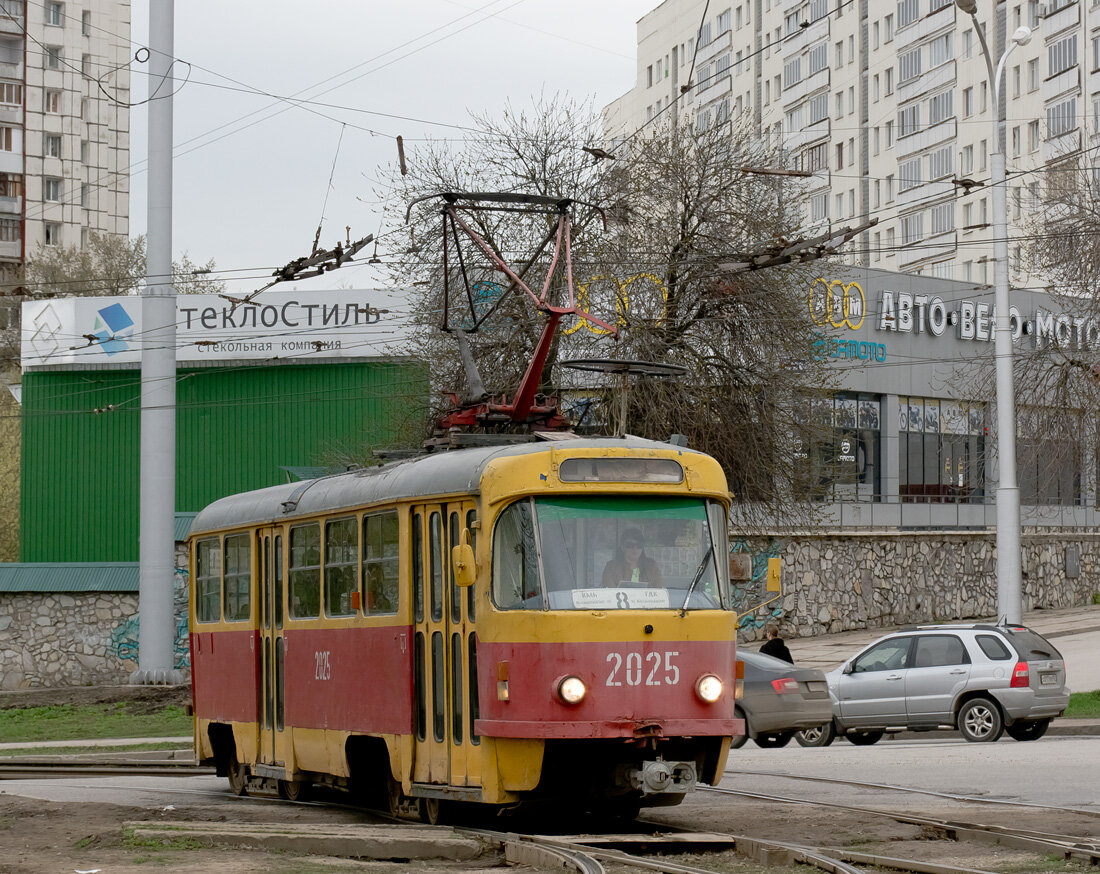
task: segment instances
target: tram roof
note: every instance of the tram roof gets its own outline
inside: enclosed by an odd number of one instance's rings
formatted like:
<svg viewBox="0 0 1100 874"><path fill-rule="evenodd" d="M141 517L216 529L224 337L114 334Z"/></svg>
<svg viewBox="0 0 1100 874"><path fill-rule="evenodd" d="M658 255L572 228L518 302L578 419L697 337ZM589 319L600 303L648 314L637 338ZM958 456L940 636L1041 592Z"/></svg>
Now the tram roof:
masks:
<svg viewBox="0 0 1100 874"><path fill-rule="evenodd" d="M489 462L499 458L547 452L553 447L572 450L620 448L646 450L672 450L683 454L701 455L699 451L668 443L627 436L623 438L580 438L567 441L538 442L469 448L419 456L373 467L231 495L213 502L196 515L191 526L191 534L228 528L280 522L289 518L303 517L386 500L400 500L429 495L467 492L478 493L482 473Z"/></svg>

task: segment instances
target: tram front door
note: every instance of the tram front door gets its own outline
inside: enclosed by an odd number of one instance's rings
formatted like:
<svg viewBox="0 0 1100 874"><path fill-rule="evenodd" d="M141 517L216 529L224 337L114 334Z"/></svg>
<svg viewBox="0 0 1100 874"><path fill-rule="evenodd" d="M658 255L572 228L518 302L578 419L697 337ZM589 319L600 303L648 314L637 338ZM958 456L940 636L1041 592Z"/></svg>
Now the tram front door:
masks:
<svg viewBox="0 0 1100 874"><path fill-rule="evenodd" d="M477 715L475 608L474 587L462 588L455 584L450 549L459 543L463 529L469 529L472 544L476 514L474 501L457 501L449 503L425 505L414 509L410 521L412 532L415 637L414 642L414 663L416 751L412 781L423 784L447 784L453 787L479 787L482 780L475 750L480 740L471 730Z"/></svg>

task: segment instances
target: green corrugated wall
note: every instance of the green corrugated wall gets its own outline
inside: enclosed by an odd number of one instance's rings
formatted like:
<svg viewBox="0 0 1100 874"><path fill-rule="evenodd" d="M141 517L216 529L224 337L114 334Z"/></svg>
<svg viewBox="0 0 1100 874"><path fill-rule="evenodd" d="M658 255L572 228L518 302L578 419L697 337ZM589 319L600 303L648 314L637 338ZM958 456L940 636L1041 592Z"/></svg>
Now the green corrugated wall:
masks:
<svg viewBox="0 0 1100 874"><path fill-rule="evenodd" d="M177 512L195 512L219 497L286 481L280 466L326 466L342 453L362 457L363 447L384 447L405 436L416 437L428 399L427 369L414 363L368 362L275 366L250 366L180 370L177 385ZM33 371L24 374L20 559L25 562L132 561L138 560L140 373L136 370L105 371Z"/></svg>

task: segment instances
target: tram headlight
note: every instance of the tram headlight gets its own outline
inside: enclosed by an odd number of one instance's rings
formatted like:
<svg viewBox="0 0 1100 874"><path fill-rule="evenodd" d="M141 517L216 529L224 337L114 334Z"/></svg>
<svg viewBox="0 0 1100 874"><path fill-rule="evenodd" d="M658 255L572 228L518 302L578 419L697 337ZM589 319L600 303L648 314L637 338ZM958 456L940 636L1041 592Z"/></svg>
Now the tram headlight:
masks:
<svg viewBox="0 0 1100 874"><path fill-rule="evenodd" d="M698 697L703 701L707 703L714 703L720 699L723 693L724 685L721 679L715 675L711 674L705 674L698 679L695 685L695 690Z"/></svg>
<svg viewBox="0 0 1100 874"><path fill-rule="evenodd" d="M564 703L570 705L574 705L578 704L583 700L587 693L587 688L583 681L579 678L575 676L567 676L558 681L556 688L557 697Z"/></svg>

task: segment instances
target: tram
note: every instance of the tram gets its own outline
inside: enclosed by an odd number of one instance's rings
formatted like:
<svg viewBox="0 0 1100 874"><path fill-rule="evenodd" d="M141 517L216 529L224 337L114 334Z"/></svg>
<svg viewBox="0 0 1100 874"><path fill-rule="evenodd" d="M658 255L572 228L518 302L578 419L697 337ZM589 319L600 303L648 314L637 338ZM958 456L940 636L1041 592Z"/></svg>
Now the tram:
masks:
<svg viewBox="0 0 1100 874"><path fill-rule="evenodd" d="M744 731L734 714L736 616L731 607L727 538L728 493L723 471L710 456L679 446L628 437L559 439L453 450L227 497L198 513L190 533L190 635L197 758L216 767L237 794L264 784L291 799L318 783L348 788L390 809L436 821L456 801L499 807L568 799L570 806L630 815L643 806L677 804L697 782L715 784L723 771L731 737Z"/></svg>

